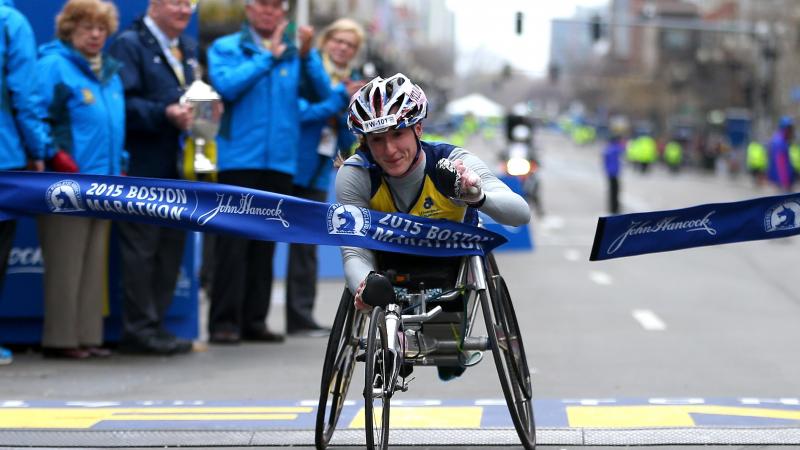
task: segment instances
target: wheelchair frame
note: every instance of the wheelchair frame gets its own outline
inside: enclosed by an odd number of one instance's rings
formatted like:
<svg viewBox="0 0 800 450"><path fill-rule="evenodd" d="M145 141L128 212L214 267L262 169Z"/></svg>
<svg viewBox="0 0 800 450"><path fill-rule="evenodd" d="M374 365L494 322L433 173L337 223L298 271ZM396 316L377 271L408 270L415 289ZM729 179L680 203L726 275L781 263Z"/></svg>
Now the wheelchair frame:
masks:
<svg viewBox="0 0 800 450"><path fill-rule="evenodd" d="M355 311L352 294L345 288L330 335L324 360L316 422L315 441L317 449L325 449L330 441L341 413L355 367L357 350L364 350L365 384L364 389L366 442L369 449L388 449L390 402L395 392L408 390L408 383L401 373L404 365L431 365L439 367L467 367L480 361L464 361L476 352L491 350L506 402L517 433L525 449L535 449L535 428L531 378L516 316L506 284L499 272L493 254L462 257L454 289L433 297L424 292L402 296L384 308L374 307L369 315ZM440 305L427 309L428 301L448 301L462 295L465 307L463 312L443 312ZM483 315L488 336L472 336L479 305ZM460 332L454 337L452 330L457 320L461 324ZM404 314L407 310L414 308L414 314Z"/></svg>

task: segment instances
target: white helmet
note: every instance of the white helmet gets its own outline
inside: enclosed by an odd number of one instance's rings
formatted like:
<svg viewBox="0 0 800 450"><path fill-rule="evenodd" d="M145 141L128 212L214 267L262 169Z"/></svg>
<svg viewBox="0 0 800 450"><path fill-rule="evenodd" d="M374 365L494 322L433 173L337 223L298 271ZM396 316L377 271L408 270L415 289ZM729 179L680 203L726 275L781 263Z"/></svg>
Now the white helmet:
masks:
<svg viewBox="0 0 800 450"><path fill-rule="evenodd" d="M401 129L411 127L426 117L427 113L427 99L422 89L403 74L399 73L385 79L377 76L354 94L349 105L348 124L351 131L361 134L382 133L392 129Z"/></svg>

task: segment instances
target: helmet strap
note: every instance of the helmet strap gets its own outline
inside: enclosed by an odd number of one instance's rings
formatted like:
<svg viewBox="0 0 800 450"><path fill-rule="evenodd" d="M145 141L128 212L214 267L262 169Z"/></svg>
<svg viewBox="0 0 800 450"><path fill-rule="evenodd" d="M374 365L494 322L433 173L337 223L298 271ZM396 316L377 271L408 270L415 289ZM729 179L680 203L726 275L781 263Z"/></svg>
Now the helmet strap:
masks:
<svg viewBox="0 0 800 450"><path fill-rule="evenodd" d="M412 127L412 131L415 135L416 145L417 149L413 160L411 164L410 164L408 168L400 177L407 175L416 165L420 157L421 153L421 142L419 137L416 132L416 128Z"/></svg>

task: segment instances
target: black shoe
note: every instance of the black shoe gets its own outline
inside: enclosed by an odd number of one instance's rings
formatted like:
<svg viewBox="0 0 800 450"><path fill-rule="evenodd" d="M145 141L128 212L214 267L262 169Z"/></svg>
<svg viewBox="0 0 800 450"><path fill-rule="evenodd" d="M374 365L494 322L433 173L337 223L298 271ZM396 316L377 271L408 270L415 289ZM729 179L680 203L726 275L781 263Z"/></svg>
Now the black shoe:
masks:
<svg viewBox="0 0 800 450"><path fill-rule="evenodd" d="M266 329L262 329L264 330L253 331L245 333L241 336L244 341L256 342L273 343L280 343L285 341L285 336L273 333Z"/></svg>
<svg viewBox="0 0 800 450"><path fill-rule="evenodd" d="M241 340L240 334L236 332L222 331L217 331L211 333L209 337L209 343L232 345L239 344Z"/></svg>
<svg viewBox="0 0 800 450"><path fill-rule="evenodd" d="M118 349L121 353L153 355L171 355L179 353L187 353L192 350L192 345L191 341L175 338L162 337L157 335L153 335L145 337L133 337L123 338L120 342Z"/></svg>
<svg viewBox="0 0 800 450"><path fill-rule="evenodd" d="M186 339L176 337L174 340L174 350L173 354L183 354L190 353L193 349L193 341Z"/></svg>

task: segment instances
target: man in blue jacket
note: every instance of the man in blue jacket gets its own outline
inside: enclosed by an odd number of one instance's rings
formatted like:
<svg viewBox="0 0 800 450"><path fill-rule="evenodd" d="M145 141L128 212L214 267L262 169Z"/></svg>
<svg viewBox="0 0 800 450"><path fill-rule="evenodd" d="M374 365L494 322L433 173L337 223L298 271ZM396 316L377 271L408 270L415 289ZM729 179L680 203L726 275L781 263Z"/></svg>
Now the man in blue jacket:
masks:
<svg viewBox="0 0 800 450"><path fill-rule="evenodd" d="M33 160L35 169L40 171L44 169L43 159L51 152L49 134L45 124L39 119L45 115L37 109L35 93L32 89L36 56L36 45L32 29L26 18L14 8L12 0L0 0L0 170L21 170L26 167L28 159ZM16 222L12 220L0 221L0 292L7 267L8 256L13 244ZM9 351L0 346L0 364L9 363L12 357Z"/></svg>
<svg viewBox="0 0 800 450"><path fill-rule="evenodd" d="M194 2L190 0L150 0L146 15L120 34L110 47L110 53L124 65L120 73L125 91L126 109L126 148L130 154L128 174L134 176L178 179L177 163L180 150L180 134L191 125L192 111L188 106L179 104L179 99L194 78L197 46L193 40L182 35L190 20L194 9ZM177 229L133 222L118 222L123 278L123 332L120 344L120 352L166 355L191 351L191 341L177 338L164 328L164 317L172 301L183 253L185 233Z"/></svg>
<svg viewBox="0 0 800 450"><path fill-rule="evenodd" d="M211 82L224 101L225 109L218 138L218 182L284 194L291 194L293 177L298 170L311 170L297 167L297 150L300 124L298 101L301 79L305 79L321 98L327 98L332 91L316 50L311 50L312 28L299 27L300 49L294 45L294 36L287 32L286 9L288 3L281 0L246 0L246 21L240 32L218 38L208 50L209 73ZM271 294L274 243L220 235L214 248L216 257L209 316L210 342L233 344L243 340L281 343L283 336L268 331L266 323ZM264 206L273 209L279 205Z"/></svg>

